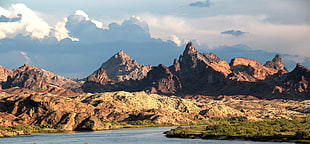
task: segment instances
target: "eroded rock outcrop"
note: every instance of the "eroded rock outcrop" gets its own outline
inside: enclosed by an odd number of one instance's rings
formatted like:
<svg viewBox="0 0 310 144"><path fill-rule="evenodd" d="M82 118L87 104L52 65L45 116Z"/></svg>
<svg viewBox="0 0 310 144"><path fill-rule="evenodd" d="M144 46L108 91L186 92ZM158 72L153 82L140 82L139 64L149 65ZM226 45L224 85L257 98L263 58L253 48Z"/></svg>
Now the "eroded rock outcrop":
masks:
<svg viewBox="0 0 310 144"><path fill-rule="evenodd" d="M284 98L295 99L307 99L309 94L307 90L309 81L304 75L302 82L292 82L300 84L299 88L294 88L296 84L288 84L286 79L295 77L292 75L299 75L295 72L288 72L282 62L282 56L276 55L271 61L267 61L264 66L260 62L242 57L232 59L229 64L212 53L199 53L190 41L179 59L175 59L173 65L168 68L161 64L151 69L144 78L138 78L131 74L131 69L135 69L135 73L142 70L136 62L131 60L129 56L121 52L115 55L100 68L87 78L88 79L82 88L86 92L100 92L123 91L128 91L132 92L139 91L145 91L149 93L155 93L169 95L177 95L181 96L192 95L209 95L213 96L224 95L249 95L264 99ZM294 92L290 93L290 85L293 89L299 89L300 94ZM124 80L128 76L133 78ZM115 74L109 76L108 72ZM285 97L284 94L290 95ZM297 94L295 97L291 95ZM121 75L123 74L130 74L128 75ZM144 72L139 72L144 74Z"/></svg>
<svg viewBox="0 0 310 144"><path fill-rule="evenodd" d="M282 72L287 73L288 71L286 67L284 65L282 61L282 56L278 54L271 60L273 61L267 61L265 65L263 65L269 68L272 68Z"/></svg>
<svg viewBox="0 0 310 144"><path fill-rule="evenodd" d="M48 71L35 67L26 64L16 69L12 69L12 75L7 76L7 81L2 84L2 88L4 89L8 89L16 87L22 88L26 88L32 91L39 92L48 92L56 94L76 95L74 94L77 94L68 89L75 89L80 87L82 83L83 82L76 81L60 76Z"/></svg>
<svg viewBox="0 0 310 144"><path fill-rule="evenodd" d="M230 65L233 72L232 76L230 76L231 79L239 81L251 81L264 80L267 76L272 75L278 72L278 70L276 69L271 68L263 66L262 64L255 60L251 60L246 58L240 57L232 59Z"/></svg>
<svg viewBox="0 0 310 144"><path fill-rule="evenodd" d="M13 73L13 71L7 68L0 65L0 85L2 82L6 82L7 81L7 77L12 75Z"/></svg>
<svg viewBox="0 0 310 144"><path fill-rule="evenodd" d="M116 81L135 80L140 80L144 78L151 69L152 68L150 65L146 65L138 64L136 60L132 60L124 51L119 51L119 52L110 58L109 60L102 64L101 68L105 69L106 71L107 76L112 80Z"/></svg>
<svg viewBox="0 0 310 144"><path fill-rule="evenodd" d="M270 78L265 81L271 83L272 83L273 91L272 90L273 95L270 95L274 98L293 99L300 99L298 100L306 99L310 99L310 85L309 87L310 79L310 69L306 67L299 64L298 63L292 72L291 72L280 75L276 75L269 77Z"/></svg>
<svg viewBox="0 0 310 144"><path fill-rule="evenodd" d="M289 118L289 116L306 116L310 114L307 110L310 110L309 100L302 101L284 100L259 100L255 99L247 100L234 99L228 96L224 96L217 100L203 97L203 96L192 99L183 99L174 96L170 97L153 94L148 94L144 92L128 92L121 91L117 92L111 92L91 94L82 94L77 96L67 97L59 96L51 94L11 94L0 92L0 126L30 125L47 125L54 126L66 130L91 130L110 129L109 123L102 123L108 121L122 122L127 121L148 120L156 123L167 124L195 124L195 120L202 120L210 118L243 117L250 120L258 120L266 117L275 118Z"/></svg>
<svg viewBox="0 0 310 144"><path fill-rule="evenodd" d="M58 126L66 130L86 130L84 129L93 130L106 129L99 119L93 117L94 113L94 110L92 105L87 104L64 97L54 95L50 94L27 94L23 95L11 95L7 97L1 99L0 103L6 107L1 107L1 111L10 114L14 115L11 120L24 125L41 125L48 124L54 126Z"/></svg>
<svg viewBox="0 0 310 144"><path fill-rule="evenodd" d="M88 76L86 81L83 85L82 88L84 92L97 92L114 91L121 90L124 88L129 90L130 86L133 82L134 81L138 81L144 79L147 75L147 73L151 70L152 66L148 65L148 66L140 64L137 63L136 60L132 60L125 52L121 51L120 51L109 59L109 60L103 63L101 67L89 76ZM135 89L140 90L140 88L132 88L130 89ZM138 84L132 84L134 85L132 86L136 85Z"/></svg>

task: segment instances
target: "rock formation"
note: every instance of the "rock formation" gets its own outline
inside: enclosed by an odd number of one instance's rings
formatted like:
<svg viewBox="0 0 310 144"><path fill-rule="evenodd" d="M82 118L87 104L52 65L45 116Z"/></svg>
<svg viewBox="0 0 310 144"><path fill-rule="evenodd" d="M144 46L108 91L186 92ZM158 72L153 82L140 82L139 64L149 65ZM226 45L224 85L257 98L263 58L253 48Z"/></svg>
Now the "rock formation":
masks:
<svg viewBox="0 0 310 144"><path fill-rule="evenodd" d="M13 71L0 65L0 85L2 81L3 82L6 82L7 81L7 77L12 75L13 73Z"/></svg>
<svg viewBox="0 0 310 144"><path fill-rule="evenodd" d="M265 81L271 83L272 83L273 91L272 90L273 96L272 94L273 98L294 99L300 99L298 100L306 99L310 99L310 85L309 87L310 81L310 69L306 67L299 64L298 63L292 72L291 72L280 75L274 75Z"/></svg>
<svg viewBox="0 0 310 144"><path fill-rule="evenodd" d="M0 126L33 125L47 125L60 128L66 130L93 130L110 129L109 123L102 123L108 121L121 122L128 121L147 120L161 124L172 124L176 125L183 124L195 124L195 120L202 120L210 118L243 117L250 120L258 120L266 117L275 118L289 118L289 116L309 116L309 100L300 101L286 100L242 100L224 96L218 100L206 98L202 96L194 99L183 99L173 96L169 97L155 94L148 94L144 92L128 92L121 91L117 92L96 93L94 94L86 93L75 96L67 97L50 94L9 94L4 92L0 92ZM0 136L5 134L0 129Z"/></svg>
<svg viewBox="0 0 310 144"><path fill-rule="evenodd" d="M60 94L70 94L68 95L75 94L75 93L67 89L75 89L80 87L82 83L77 81L72 80L55 74L51 72L35 67L26 64L16 69L12 69L12 74L7 77L7 81L2 83L2 88L4 89L8 89L16 87L22 88L26 88L33 91L40 92L48 92Z"/></svg>
<svg viewBox="0 0 310 144"><path fill-rule="evenodd" d="M102 64L101 68L105 69L109 79L116 81L135 80L140 80L144 78L152 67L149 64L148 66L140 64L137 63L136 60L132 60L124 51L119 51L119 52L110 58L109 60Z"/></svg>
<svg viewBox="0 0 310 144"><path fill-rule="evenodd" d="M278 72L278 70L273 68L271 68L264 66L257 61L255 60L251 60L246 58L240 57L232 59L232 60L230 64L232 72L233 72L229 79L232 79L238 81L251 81L264 80L267 76L272 75Z"/></svg>
<svg viewBox="0 0 310 144"><path fill-rule="evenodd" d="M287 69L282 62L282 56L278 54L271 60L273 61L267 61L265 65L263 65L269 68L272 68L283 72L285 73L289 71Z"/></svg>
<svg viewBox="0 0 310 144"><path fill-rule="evenodd" d="M284 66L280 55L276 55L271 61L267 61L265 65L263 65L257 61L241 57L232 59L229 64L212 53L199 53L195 48L191 42L186 45L186 47L179 59L175 59L173 65L168 68L163 65L155 67L142 77L138 78L132 74L126 75L121 75L127 73L131 73L130 67L139 67L137 63L131 60L129 56L123 53L122 51L111 58L99 69L89 76L82 88L84 92L97 92L124 91L134 92L143 90L149 93L154 93L183 96L188 95L209 95L213 96L224 95L251 95L258 98L271 99L275 98L304 99L309 99L308 84L309 80L306 73L297 73L296 71L288 72ZM292 80L299 74L298 79L303 79L298 82ZM285 97L286 93L287 95L298 94L295 96ZM291 88L296 89L293 93L289 92ZM135 73L142 69L136 68ZM115 74L109 76L108 72ZM127 77L133 77L129 79L123 79ZM130 64L136 66L126 66ZM294 93L298 91L302 94ZM297 83L301 86L296 87ZM145 74L145 72L139 72L141 73ZM288 83L295 83L289 85Z"/></svg>
<svg viewBox="0 0 310 144"><path fill-rule="evenodd" d="M120 86L113 86L114 84L121 83L126 86L129 83L125 81L130 81L141 80L146 77L148 72L151 70L152 66L149 65L147 66L140 64L139 64L134 60L131 59L125 52L121 51L118 52L118 53L113 56L107 61L103 63L101 67L89 76L88 76L86 81L83 85L82 88L84 92L98 92L111 91L119 89L121 90Z"/></svg>

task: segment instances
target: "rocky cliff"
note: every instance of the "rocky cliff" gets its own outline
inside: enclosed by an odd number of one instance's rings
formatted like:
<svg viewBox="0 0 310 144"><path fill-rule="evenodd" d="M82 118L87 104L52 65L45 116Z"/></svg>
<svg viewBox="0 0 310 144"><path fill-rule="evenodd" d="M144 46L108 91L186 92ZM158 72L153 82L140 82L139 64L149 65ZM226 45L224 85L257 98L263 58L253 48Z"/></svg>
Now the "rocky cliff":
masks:
<svg viewBox="0 0 310 144"><path fill-rule="evenodd" d="M7 77L12 75L13 73L13 71L0 65L0 84L3 82L7 81Z"/></svg>
<svg viewBox="0 0 310 144"><path fill-rule="evenodd" d="M118 53L113 56L107 61L103 63L99 69L94 72L89 76L88 76L86 81L83 85L82 88L84 92L95 92L114 91L119 89L121 90L123 86L117 86L120 85L125 85L128 91L130 86L126 86L129 84L125 81L138 81L144 79L147 75L147 74L152 68L152 66L148 65L148 66L140 64L137 63L136 60L132 60L125 52L121 51L118 52Z"/></svg>
<svg viewBox="0 0 310 144"><path fill-rule="evenodd" d="M152 68L150 65L146 65L138 64L136 60L132 60L124 51L119 51L119 52L110 58L109 60L102 64L101 68L105 69L108 77L112 80L116 81L135 80L140 80L144 78L150 70Z"/></svg>
<svg viewBox="0 0 310 144"><path fill-rule="evenodd" d="M306 116L310 114L309 100L302 101L284 100L259 100L255 99L247 100L242 100L238 98L234 99L228 96L221 96L216 100L202 96L190 99L183 99L173 96L169 97L155 94L148 94L144 92L126 92L121 91L117 92L111 92L91 94L82 94L75 96L66 97L46 93L42 94L35 93L33 94L9 94L4 92L0 92L0 126L30 125L48 125L66 130L94 130L109 129L110 125L105 121L112 121L117 122L130 121L147 120L161 124L172 124L176 125L183 124L195 124L197 120L202 120L210 118L243 117L252 120L259 120L266 117L275 118L289 118L289 116Z"/></svg>
<svg viewBox="0 0 310 144"><path fill-rule="evenodd" d="M288 73L275 75L271 76L268 79L264 80L270 84L272 84L271 87L273 87L272 95L275 99L275 97L286 99L293 99L291 98L300 99L310 99L310 85L309 87L310 80L310 69L306 67L299 64L297 64L293 71Z"/></svg>
<svg viewBox="0 0 310 144"><path fill-rule="evenodd" d="M229 64L212 53L199 53L195 48L191 42L187 44L182 55L177 59L175 59L173 65L168 67L163 65L155 66L142 78L130 79L117 79L116 76L123 78L128 76L123 76L116 71L124 71L124 66L119 66L125 63L135 63L128 56L120 52L114 56L99 69L89 76L82 88L85 92L96 92L119 91L123 90L132 92L144 90L149 93L156 93L160 94L184 96L189 95L208 95L212 96L225 95L251 95L258 98L269 99L279 98L298 99L310 99L308 89L309 77L306 72L295 72L303 70L295 70L289 73L282 62L282 56L276 55L271 61L267 61L265 65L261 64L260 62L242 57L238 57L231 60ZM112 71L115 75L109 75L107 71ZM91 78L96 77L98 78L95 80ZM142 69L135 69L138 71Z"/></svg>
<svg viewBox="0 0 310 144"><path fill-rule="evenodd" d="M83 82L77 81L75 81L71 79L65 78L48 71L35 67L26 64L16 69L13 69L10 75L7 76L7 80L1 84L3 89L8 89L16 87L30 89L28 90L39 92L49 92L57 94L67 94L71 95L75 93L68 89L76 89L80 87L82 83Z"/></svg>

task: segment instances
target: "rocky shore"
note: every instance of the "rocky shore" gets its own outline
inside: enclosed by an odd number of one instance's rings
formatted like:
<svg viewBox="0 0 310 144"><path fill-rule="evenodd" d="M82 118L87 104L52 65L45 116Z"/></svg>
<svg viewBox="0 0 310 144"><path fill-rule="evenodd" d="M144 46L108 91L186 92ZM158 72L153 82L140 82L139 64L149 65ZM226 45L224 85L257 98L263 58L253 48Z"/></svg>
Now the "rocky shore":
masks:
<svg viewBox="0 0 310 144"><path fill-rule="evenodd" d="M243 117L250 121L258 121L267 118L288 118L291 116L303 117L304 116L309 116L310 103L309 100L300 101L288 100L261 100L257 99L243 100L238 97L230 97L228 96L214 99L205 97L192 99L188 98L181 98L174 96L166 96L155 94L148 94L144 92L128 92L120 91L118 92L94 93L86 93L73 96L62 96L46 93L11 94L4 92L0 92L0 124L2 127L23 126L28 126L33 125L40 126L45 125L63 130L101 130L113 128L110 122L120 122L141 121L146 120L158 124L182 125L183 124L200 124L198 122L212 118ZM8 134L3 127L0 131L1 136L6 136L24 134L29 133L18 132L13 128Z"/></svg>

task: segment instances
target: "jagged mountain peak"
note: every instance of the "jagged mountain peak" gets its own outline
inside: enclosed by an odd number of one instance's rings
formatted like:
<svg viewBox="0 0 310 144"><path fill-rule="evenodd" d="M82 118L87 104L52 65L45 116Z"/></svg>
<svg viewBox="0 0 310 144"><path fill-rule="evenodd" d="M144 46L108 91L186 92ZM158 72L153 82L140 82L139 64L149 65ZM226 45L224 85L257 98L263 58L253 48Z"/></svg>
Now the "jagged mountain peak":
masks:
<svg viewBox="0 0 310 144"><path fill-rule="evenodd" d="M35 91L39 92L48 91L52 91L56 89L60 91L68 91L65 89L73 89L78 88L80 87L82 83L73 80L56 74L52 72L44 70L34 66L32 66L28 64L25 64L20 67L12 70L12 75L8 76L7 81L3 84L3 88L5 89L9 89L15 87L26 88Z"/></svg>
<svg viewBox="0 0 310 144"><path fill-rule="evenodd" d="M186 47L183 53L183 57L185 55L191 55L197 53L197 51L192 42L188 42L190 43L187 43Z"/></svg>
<svg viewBox="0 0 310 144"><path fill-rule="evenodd" d="M123 81L132 79L135 80L139 80L145 77L152 66L148 65L148 66L140 64L138 64L136 60L132 60L129 55L128 55L123 51L121 50L110 58L110 59L103 63L99 69L98 68L97 72L92 74L93 75L97 75L94 77L100 77L100 75L104 76L107 81L111 80L118 81ZM104 71L100 70L99 72L98 70L100 69L104 69Z"/></svg>
<svg viewBox="0 0 310 144"><path fill-rule="evenodd" d="M280 54L276 54L274 58L272 60L273 62L277 62L282 63L282 56Z"/></svg>
<svg viewBox="0 0 310 144"><path fill-rule="evenodd" d="M130 56L127 54L122 50L120 50L120 51L110 58L111 59L117 59L123 61L127 61L131 60Z"/></svg>
<svg viewBox="0 0 310 144"><path fill-rule="evenodd" d="M21 66L18 68L12 70L15 71L24 71L33 70L37 71L41 71L43 70L37 67L33 66L32 66L28 64L25 64Z"/></svg>
<svg viewBox="0 0 310 144"><path fill-rule="evenodd" d="M299 72L304 73L308 73L309 77L310 75L310 69L302 65L297 63L296 66L292 72L292 73Z"/></svg>
<svg viewBox="0 0 310 144"><path fill-rule="evenodd" d="M275 69L285 73L288 72L287 68L285 67L282 61L282 56L278 54L271 60L273 61L267 61L265 65L263 66L267 66L266 67Z"/></svg>

